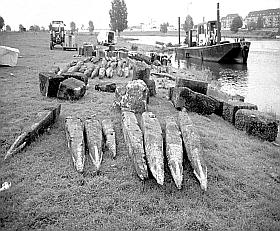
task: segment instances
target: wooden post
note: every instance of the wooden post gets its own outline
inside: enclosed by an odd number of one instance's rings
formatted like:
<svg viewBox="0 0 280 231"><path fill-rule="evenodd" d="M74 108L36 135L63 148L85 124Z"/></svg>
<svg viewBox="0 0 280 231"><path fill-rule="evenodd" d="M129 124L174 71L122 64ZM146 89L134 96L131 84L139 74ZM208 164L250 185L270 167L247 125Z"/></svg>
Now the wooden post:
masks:
<svg viewBox="0 0 280 231"><path fill-rule="evenodd" d="M178 31L179 41L179 45L181 43L180 38L180 17L178 17Z"/></svg>

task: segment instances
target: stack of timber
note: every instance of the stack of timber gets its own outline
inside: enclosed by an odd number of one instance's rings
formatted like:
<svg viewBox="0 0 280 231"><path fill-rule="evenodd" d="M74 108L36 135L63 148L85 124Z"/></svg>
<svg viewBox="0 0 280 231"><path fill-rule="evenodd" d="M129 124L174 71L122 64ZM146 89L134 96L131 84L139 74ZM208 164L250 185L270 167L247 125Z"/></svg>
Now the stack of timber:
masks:
<svg viewBox="0 0 280 231"><path fill-rule="evenodd" d="M91 118L87 118L84 123L85 128L85 132L86 142L88 148L88 152L94 166L95 166L97 172L98 171L99 171L101 164L103 155L102 148L103 140L102 127L99 121Z"/></svg>
<svg viewBox="0 0 280 231"><path fill-rule="evenodd" d="M156 180L158 184L163 185L164 181L164 165L163 146L163 142L162 133L159 121L158 120L152 112L144 112L142 115L142 127L144 138L146 156L149 168L150 169L153 176Z"/></svg>
<svg viewBox="0 0 280 231"><path fill-rule="evenodd" d="M60 112L61 108L61 104L51 107L45 108L37 114L37 115L34 121L36 121L29 127L25 128L23 133L19 136L17 138L11 146L9 150L7 152L4 158L6 160L8 157L13 155L20 151L34 140L50 126L58 119Z"/></svg>
<svg viewBox="0 0 280 231"><path fill-rule="evenodd" d="M179 124L183 139L188 158L194 171L195 176L199 180L201 187L202 190L206 191L207 187L207 167L203 158L203 149L200 140L200 138L193 125L191 120L188 115L184 108L183 111L179 112Z"/></svg>
<svg viewBox="0 0 280 231"><path fill-rule="evenodd" d="M142 132L139 126L135 115L133 112L123 111L122 114L122 123L124 138L126 143L128 147L129 154L131 158L133 161L136 172L138 176L141 180L144 180L148 178L148 170L146 161L145 157L144 144Z"/></svg>

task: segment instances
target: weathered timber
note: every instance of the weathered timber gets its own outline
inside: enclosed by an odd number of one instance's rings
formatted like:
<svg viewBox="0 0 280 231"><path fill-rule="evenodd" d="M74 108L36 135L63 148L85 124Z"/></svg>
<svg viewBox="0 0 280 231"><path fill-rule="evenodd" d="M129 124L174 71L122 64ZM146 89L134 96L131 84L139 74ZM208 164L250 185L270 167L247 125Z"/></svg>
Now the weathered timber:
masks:
<svg viewBox="0 0 280 231"><path fill-rule="evenodd" d="M122 114L122 122L123 132L126 145L127 144L130 156L133 161L136 172L138 176L141 180L144 180L148 178L148 173L147 164L145 158L143 135L141 130L138 124L135 114L132 112L123 111Z"/></svg>
<svg viewBox="0 0 280 231"><path fill-rule="evenodd" d="M145 79L145 82L149 90L149 96L155 96L156 94L156 86L155 81L151 79L147 79L146 81Z"/></svg>
<svg viewBox="0 0 280 231"><path fill-rule="evenodd" d="M82 121L78 118L71 117L67 117L65 121L65 130L67 143L69 151L70 151L74 166L76 170L80 173L84 172L85 152L84 131L84 125Z"/></svg>
<svg viewBox="0 0 280 231"><path fill-rule="evenodd" d="M185 107L188 111L191 111L202 114L206 114L208 115L214 113L220 105L218 101L215 99L206 95L196 92L195 92L190 89L186 87L174 87L172 91L172 94L171 99L174 105L177 109L181 109Z"/></svg>
<svg viewBox="0 0 280 231"><path fill-rule="evenodd" d="M103 142L102 126L98 120L90 119L92 118L88 118L84 121L86 142L90 158L91 158L92 162L96 169L96 171L99 171L101 164L103 156L102 148Z"/></svg>
<svg viewBox="0 0 280 231"><path fill-rule="evenodd" d="M187 153L188 158L194 171L195 176L199 180L201 188L206 191L207 187L207 167L205 162L203 158L203 149L201 144L200 137L194 127L187 113L186 113L184 109L183 111L179 112L179 125L181 132L185 149Z"/></svg>
<svg viewBox="0 0 280 231"><path fill-rule="evenodd" d="M43 110L38 113L34 120L34 122L31 126L24 129L22 134L16 138L16 139L7 152L4 158L6 160L8 157L13 155L22 150L25 146L29 144L34 140L50 126L58 119L60 112L61 108L61 104L58 104L58 105L51 107L44 108Z"/></svg>
<svg viewBox="0 0 280 231"><path fill-rule="evenodd" d="M163 185L164 181L164 166L163 145L162 130L159 122L155 115L151 112L144 112L142 115L142 129L144 137L144 143L146 156L149 168L150 169L152 174L156 180L158 184Z"/></svg>
<svg viewBox="0 0 280 231"><path fill-rule="evenodd" d="M86 86L88 83L88 76L80 72L64 72L66 73L62 73L61 75L68 79L69 78L74 78L78 80L83 81L85 84Z"/></svg>
<svg viewBox="0 0 280 231"><path fill-rule="evenodd" d="M116 88L115 95L115 104L121 108L122 109L130 111L137 113L141 113L147 110L148 95L149 91L147 86L144 82L143 80L132 80L134 81L130 81L125 85L121 85Z"/></svg>
<svg viewBox="0 0 280 231"><path fill-rule="evenodd" d="M233 124L234 126L235 122L235 116L236 112L240 109L245 109L256 110L258 109L256 105L248 103L246 103L239 101L231 100L229 100L223 103L223 113L222 117L227 121Z"/></svg>
<svg viewBox="0 0 280 231"><path fill-rule="evenodd" d="M104 119L106 120L102 120L102 127L103 133L105 136L106 142L106 146L111 154L112 154L113 158L115 158L117 153L116 152L116 146L115 133L112 121L109 119Z"/></svg>
<svg viewBox="0 0 280 231"><path fill-rule="evenodd" d="M256 136L264 140L271 141L269 142L275 141L278 133L278 125L276 119L272 116L266 113L255 110L241 109L236 112L235 117L235 127L240 130L246 131L247 134L250 135Z"/></svg>
<svg viewBox="0 0 280 231"><path fill-rule="evenodd" d="M115 92L116 88L116 83L110 82L101 82L103 83L99 83L95 85L95 90L106 92Z"/></svg>
<svg viewBox="0 0 280 231"><path fill-rule="evenodd" d="M67 77L55 74L56 73L48 72L41 72L39 73L40 91L43 96L52 97L56 97L59 87L60 83L66 79Z"/></svg>
<svg viewBox="0 0 280 231"><path fill-rule="evenodd" d="M176 87L187 87L193 91L206 95L207 93L208 83L204 81L200 81L191 79L183 78L181 77L176 79Z"/></svg>
<svg viewBox="0 0 280 231"><path fill-rule="evenodd" d="M181 188L183 177L183 151L181 133L177 124L175 120L173 119L168 119L166 122L166 152L168 163L169 168L174 181L178 189L182 189Z"/></svg>
<svg viewBox="0 0 280 231"><path fill-rule="evenodd" d="M83 97L86 91L86 85L81 81L74 78L69 78L60 83L58 92L57 93L57 97L61 99L70 100L77 100Z"/></svg>

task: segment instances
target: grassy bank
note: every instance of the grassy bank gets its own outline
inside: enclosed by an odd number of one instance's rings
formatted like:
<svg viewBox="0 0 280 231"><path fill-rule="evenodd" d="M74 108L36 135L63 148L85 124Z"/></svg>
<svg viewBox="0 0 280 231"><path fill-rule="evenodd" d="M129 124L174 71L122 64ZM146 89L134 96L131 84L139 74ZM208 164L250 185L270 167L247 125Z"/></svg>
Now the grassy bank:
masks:
<svg viewBox="0 0 280 231"><path fill-rule="evenodd" d="M182 190L177 190L167 169L164 186L158 186L153 178L143 183L137 178L122 134L120 112L113 107L114 94L95 91L94 86L97 82L106 80L89 79L89 87L85 95L81 100L72 102L43 97L39 91L38 74L54 65L62 66L74 59L75 51L49 50L49 38L47 33L0 33L0 44L18 48L21 52L17 67L0 67L0 145L0 182L11 182L11 188L0 193L0 229L5 230L171 230L280 230L280 185L270 175L280 172L279 148L238 131L230 124L215 115L207 116L190 113L191 118L200 135L208 168L208 191L203 194L188 163L185 162L183 186ZM74 170L70 154L67 149L64 128L65 117L70 115L84 117L94 115L98 119L111 118L115 125L117 140L117 156L114 161L109 154L105 152L100 174L96 174L87 155L85 173L80 175ZM43 107L61 102L62 109L59 121L46 133L20 153L4 162L4 155L14 140L24 127L31 123L35 113ZM167 99L166 89L157 89L157 96L150 99L148 110L154 112L164 128L164 119L168 116L178 117L178 113ZM86 41L91 41L91 36L81 36L76 38L80 45ZM122 83L130 79L116 78L111 81ZM140 50L152 49L152 46L139 46ZM132 45L123 41L118 45L130 47Z"/></svg>

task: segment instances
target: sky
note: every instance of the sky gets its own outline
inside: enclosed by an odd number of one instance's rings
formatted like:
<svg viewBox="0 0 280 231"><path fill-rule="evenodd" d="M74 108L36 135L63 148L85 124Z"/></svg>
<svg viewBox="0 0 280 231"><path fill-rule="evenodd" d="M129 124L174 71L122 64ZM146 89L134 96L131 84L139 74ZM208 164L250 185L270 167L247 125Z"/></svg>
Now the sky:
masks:
<svg viewBox="0 0 280 231"><path fill-rule="evenodd" d="M63 20L65 24L69 27L71 21L74 21L79 28L83 25L88 28L88 21L92 19L95 29L104 29L109 28L110 19L109 16L109 11L111 7L111 0L0 0L0 16L2 16L6 25L10 25L13 30L18 30L19 23L28 29L32 25L36 25L43 26L47 28L51 21L56 20ZM216 10L217 2L220 2L220 13L221 17L231 13L237 13L244 18L249 12L258 10L280 8L280 0L124 0L127 6L128 16L128 26L132 26L148 22L152 19L158 23L168 22L176 27L178 22L178 17L181 17L181 23L188 13L192 16L195 24L202 22L203 18L207 21L216 19Z"/></svg>

